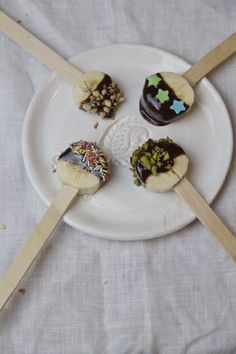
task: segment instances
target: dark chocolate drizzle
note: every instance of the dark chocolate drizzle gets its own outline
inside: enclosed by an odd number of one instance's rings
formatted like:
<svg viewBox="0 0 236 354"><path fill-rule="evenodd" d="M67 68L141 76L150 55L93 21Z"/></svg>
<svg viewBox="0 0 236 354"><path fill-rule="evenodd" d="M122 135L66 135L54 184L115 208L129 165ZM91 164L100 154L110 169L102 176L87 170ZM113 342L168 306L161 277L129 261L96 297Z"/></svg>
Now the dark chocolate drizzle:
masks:
<svg viewBox="0 0 236 354"><path fill-rule="evenodd" d="M169 124L178 119L180 115L186 112L190 107L184 102L185 111L180 112L177 114L174 110L170 108L174 100L179 100L179 99L174 92L164 80L160 72L153 75L158 75L161 79L161 80L156 87L152 86L148 86L148 81L146 78L145 82L142 95L139 103L140 111L145 120L154 125L163 126ZM158 93L159 88L164 91L169 90L169 100L161 104L155 97Z"/></svg>
<svg viewBox="0 0 236 354"><path fill-rule="evenodd" d="M185 154L184 150L178 145L174 142L170 142L169 143L167 139L161 139L161 141L153 140L154 139L149 139L146 143L148 144L147 148L144 148L144 145L142 145L142 148L138 155L138 159L136 162L135 167L135 171L138 177L142 183L145 183L147 178L152 174L151 170L146 169L140 159L145 153L150 152L150 153L157 147L164 150L164 151L169 153L170 157L168 160L164 160L160 161L162 162L161 166L157 166L157 173L164 173L169 171L170 170L166 167L169 165L173 166L174 164L174 159L179 156Z"/></svg>

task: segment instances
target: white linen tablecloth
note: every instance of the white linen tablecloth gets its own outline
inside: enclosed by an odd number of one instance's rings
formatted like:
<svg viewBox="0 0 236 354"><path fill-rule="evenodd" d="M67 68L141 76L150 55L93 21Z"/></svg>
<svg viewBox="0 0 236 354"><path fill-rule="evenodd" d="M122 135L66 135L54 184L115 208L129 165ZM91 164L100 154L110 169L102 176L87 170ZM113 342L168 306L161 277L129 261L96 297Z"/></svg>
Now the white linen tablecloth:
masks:
<svg viewBox="0 0 236 354"><path fill-rule="evenodd" d="M63 223L58 226L46 248L21 285L24 290L17 291L0 315L0 354L179 354L236 354L236 266L199 222L195 222L184 229L171 235L150 241L136 242L117 242L96 238L75 230ZM193 63L236 29L236 1L228 0L126 0L56 0L0 0L0 7L51 47L67 58L94 47L117 43L137 43L153 45L178 55ZM4 35L0 35L0 276L7 269L45 209L44 205L28 180L23 164L21 146L22 126L26 110L34 94L50 73L48 69ZM230 112L234 130L236 126L236 55L208 76L223 97ZM212 206L236 234L236 157L234 156L225 184Z"/></svg>

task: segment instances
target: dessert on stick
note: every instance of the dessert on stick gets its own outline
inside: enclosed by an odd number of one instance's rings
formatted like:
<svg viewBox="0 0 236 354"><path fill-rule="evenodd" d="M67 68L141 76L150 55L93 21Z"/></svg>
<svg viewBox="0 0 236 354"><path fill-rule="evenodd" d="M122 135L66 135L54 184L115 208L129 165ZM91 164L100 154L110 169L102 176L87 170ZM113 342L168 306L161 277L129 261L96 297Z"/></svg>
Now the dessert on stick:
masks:
<svg viewBox="0 0 236 354"><path fill-rule="evenodd" d="M0 280L0 312L35 259L48 239L55 227L69 207L78 195L93 194L107 181L110 175L111 167L110 162L107 157L106 153L99 148L96 143L81 140L71 144L63 153L59 154L56 164L56 171L59 178L63 183L62 187L29 237L22 249L17 256L4 275Z"/></svg>
<svg viewBox="0 0 236 354"><path fill-rule="evenodd" d="M168 137L165 139L159 139L158 141L150 139L134 151L131 157L131 163L135 177L134 182L137 185L142 184L149 190L155 192L166 192L173 188L186 173L188 168L189 161L183 149L178 145L173 142L173 140Z"/></svg>
<svg viewBox="0 0 236 354"><path fill-rule="evenodd" d="M173 122L190 110L194 102L194 92L193 88L203 77L229 57L236 52L236 33L233 34L196 63L189 69L181 75L176 73L168 72L159 72L149 75L145 80L142 94L139 103L141 115L150 123L154 125L164 126Z"/></svg>
<svg viewBox="0 0 236 354"><path fill-rule="evenodd" d="M215 213L204 199L185 177L188 169L189 160L182 148L171 139L167 137L166 139L162 139L156 140L150 139L136 149L133 153L130 159L131 167L134 177L134 184L138 186L142 185L151 192L165 192L173 189L179 196L183 198L210 233L212 233L236 263L236 238Z"/></svg>
<svg viewBox="0 0 236 354"><path fill-rule="evenodd" d="M108 74L98 71L90 71L86 73L82 73L78 68L60 56L12 19L0 10L0 30L21 46L35 57L45 64L59 75L72 86L72 93L75 104L78 108L91 113L97 113L102 118L108 119L114 117L115 111L118 104L124 100L121 92L118 86Z"/></svg>

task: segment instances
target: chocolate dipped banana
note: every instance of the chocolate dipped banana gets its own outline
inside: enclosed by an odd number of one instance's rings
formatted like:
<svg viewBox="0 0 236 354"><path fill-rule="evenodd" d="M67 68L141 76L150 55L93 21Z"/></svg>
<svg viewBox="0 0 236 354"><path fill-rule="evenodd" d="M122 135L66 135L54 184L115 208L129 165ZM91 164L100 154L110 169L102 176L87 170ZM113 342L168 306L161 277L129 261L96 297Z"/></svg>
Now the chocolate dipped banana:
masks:
<svg viewBox="0 0 236 354"><path fill-rule="evenodd" d="M78 108L91 113L98 113L103 118L107 119L113 117L116 106L119 102L124 101L120 90L116 83L114 83L110 76L100 71L91 71L83 73L74 65L60 56L50 48L43 43L20 25L0 10L0 30L2 31L12 39L35 57L52 69L72 86L74 100Z"/></svg>
<svg viewBox="0 0 236 354"><path fill-rule="evenodd" d="M124 100L121 92L117 84L113 82L110 76L105 73L97 71L91 71L81 75L81 76L76 82L73 87L73 96L75 103L77 107L85 111L92 113L97 113L102 118L106 119L113 118L115 110L118 104Z"/></svg>
<svg viewBox="0 0 236 354"><path fill-rule="evenodd" d="M166 139L162 139L156 140L150 139L134 151L130 159L131 164L134 177L134 185L142 185L152 192L165 192L173 189L189 206L195 214L212 235L218 240L236 263L236 238L223 222L211 208L207 202L188 180L185 176L187 172L189 161L183 149L171 139L167 137Z"/></svg>
<svg viewBox="0 0 236 354"><path fill-rule="evenodd" d="M171 123L178 119L182 114L188 112L194 101L194 91L185 78L178 74L170 72L162 72L151 75L146 78L140 102L140 112L144 118L151 124L163 126Z"/></svg>
<svg viewBox="0 0 236 354"><path fill-rule="evenodd" d="M178 145L174 143L171 138L155 140L150 139L141 146L136 149L131 156L130 161L134 175L134 183L137 185L144 185L149 190L155 192L164 192L172 189L185 175L187 171L189 161L183 149Z"/></svg>
<svg viewBox="0 0 236 354"><path fill-rule="evenodd" d="M172 123L184 114L189 111L194 101L194 93L192 88L205 76L212 70L236 52L236 33L233 33L221 43L198 61L190 67L187 71L180 75L172 72L161 72L155 73L147 77L143 88L143 92L140 101L140 113L150 124L162 126Z"/></svg>
<svg viewBox="0 0 236 354"><path fill-rule="evenodd" d="M5 274L0 280L0 312L38 255L54 229L77 196L85 194L94 194L108 179L110 172L110 164L105 155L105 152L99 149L96 143L88 142L81 140L72 144L62 153L58 157L56 164L56 171L59 178L63 184L60 191L56 195L45 213L30 235L22 249Z"/></svg>
<svg viewBox="0 0 236 354"><path fill-rule="evenodd" d="M55 167L57 175L63 184L70 185L78 189L80 195L88 194L90 195L95 193L107 180L109 178L111 167L105 152L98 148L96 143L80 140L80 141L73 143L62 153L58 157Z"/></svg>

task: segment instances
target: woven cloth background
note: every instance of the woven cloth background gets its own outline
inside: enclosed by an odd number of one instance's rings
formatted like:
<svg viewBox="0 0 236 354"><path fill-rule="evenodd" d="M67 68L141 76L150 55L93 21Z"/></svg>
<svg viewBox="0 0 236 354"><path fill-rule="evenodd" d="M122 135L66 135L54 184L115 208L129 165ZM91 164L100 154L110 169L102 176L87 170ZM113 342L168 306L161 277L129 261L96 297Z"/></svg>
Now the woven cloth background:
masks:
<svg viewBox="0 0 236 354"><path fill-rule="evenodd" d="M169 236L150 241L136 242L117 242L96 238L77 231L62 223L57 227L51 240L21 285L25 293L17 291L0 315L0 354L214 354L236 354L236 266L197 220L186 228ZM51 47L67 58L91 48L116 43L138 43L152 45L179 55L190 62L194 62L228 35L236 30L236 2L232 0L129 0L66 0L20 0L16 1L0 0L0 7ZM4 273L45 209L45 206L31 185L24 170L21 147L22 126L26 110L34 94L49 75L51 71L2 34L0 35L0 276ZM236 125L236 56L214 71L209 77L224 99L230 113L235 131ZM227 179L213 207L236 234L236 157L234 156Z"/></svg>

